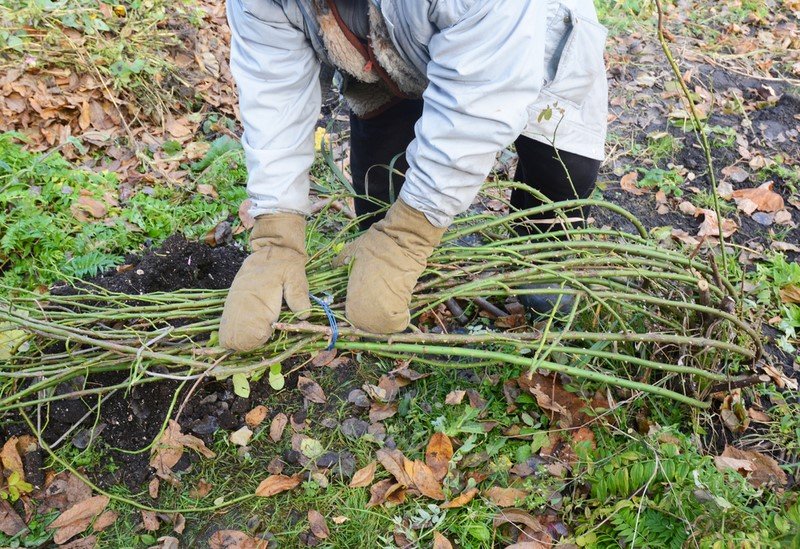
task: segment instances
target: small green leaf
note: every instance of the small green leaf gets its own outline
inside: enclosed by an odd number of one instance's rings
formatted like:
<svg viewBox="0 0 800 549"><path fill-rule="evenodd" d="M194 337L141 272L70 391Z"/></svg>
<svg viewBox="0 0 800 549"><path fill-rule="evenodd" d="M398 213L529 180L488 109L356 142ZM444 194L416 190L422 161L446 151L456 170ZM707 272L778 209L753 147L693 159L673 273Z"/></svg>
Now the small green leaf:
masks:
<svg viewBox="0 0 800 549"><path fill-rule="evenodd" d="M540 113L537 120L540 124L543 121L548 121L552 118L553 112L553 108L549 106L540 112Z"/></svg>
<svg viewBox="0 0 800 549"><path fill-rule="evenodd" d="M232 377L234 393L238 396L242 398L249 398L250 394L250 385L246 375L242 373L235 373Z"/></svg>
<svg viewBox="0 0 800 549"><path fill-rule="evenodd" d="M531 443L531 451L534 453L538 453L549 441L549 437L548 432L544 431L537 431L533 436Z"/></svg>
<svg viewBox="0 0 800 549"><path fill-rule="evenodd" d="M269 384L274 390L278 391L282 389L285 385L285 381L284 377L281 372L281 364L273 364L270 368L268 379Z"/></svg>
<svg viewBox="0 0 800 549"><path fill-rule="evenodd" d="M169 155L173 155L179 153L182 149L181 145L178 141L172 140L167 140L162 145L162 151Z"/></svg>
<svg viewBox="0 0 800 549"><path fill-rule="evenodd" d="M316 459L320 457L324 452L324 448L318 440L310 438L306 438L301 441L300 446L300 450L303 455L310 459Z"/></svg>

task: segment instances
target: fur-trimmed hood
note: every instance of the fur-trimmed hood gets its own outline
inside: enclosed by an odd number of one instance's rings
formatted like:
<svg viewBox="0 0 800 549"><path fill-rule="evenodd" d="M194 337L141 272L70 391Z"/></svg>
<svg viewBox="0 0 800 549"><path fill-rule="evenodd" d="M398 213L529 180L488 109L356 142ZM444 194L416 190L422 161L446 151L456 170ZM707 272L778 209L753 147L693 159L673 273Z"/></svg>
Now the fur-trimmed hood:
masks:
<svg viewBox="0 0 800 549"><path fill-rule="evenodd" d="M345 85L342 91L355 114L359 116L365 116L378 111L398 97L420 97L427 86L427 79L412 65L405 60L393 42L387 25L378 7L371 2L364 2L369 24L369 29L366 43L355 36L337 11L334 1L314 0L315 17L320 40L324 48L323 60L339 70L345 77Z"/></svg>

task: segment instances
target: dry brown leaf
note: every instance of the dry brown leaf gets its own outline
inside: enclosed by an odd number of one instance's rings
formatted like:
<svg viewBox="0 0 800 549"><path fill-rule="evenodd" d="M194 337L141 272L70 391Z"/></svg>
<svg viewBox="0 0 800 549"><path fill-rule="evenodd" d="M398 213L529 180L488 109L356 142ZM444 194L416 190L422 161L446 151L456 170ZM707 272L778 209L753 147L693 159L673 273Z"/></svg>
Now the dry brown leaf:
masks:
<svg viewBox="0 0 800 549"><path fill-rule="evenodd" d="M85 222L90 220L86 213L93 218L98 219L103 218L107 212L107 206L102 202L88 195L81 195L76 202L71 205L70 209L73 215L79 220Z"/></svg>
<svg viewBox="0 0 800 549"><path fill-rule="evenodd" d="M781 225L787 225L792 227L796 226L792 218L792 214L788 210L784 209L774 213L774 223Z"/></svg>
<svg viewBox="0 0 800 549"><path fill-rule="evenodd" d="M371 498L367 504L367 508L380 505L387 503L394 505L403 503L405 499L406 490L404 486L389 479L385 479L374 484L370 489Z"/></svg>
<svg viewBox="0 0 800 549"><path fill-rule="evenodd" d="M620 180L620 185L621 189L631 194L638 196L644 195L648 192L635 184L638 182L638 173L634 171L624 175Z"/></svg>
<svg viewBox="0 0 800 549"><path fill-rule="evenodd" d="M737 471L744 476L748 473L754 471L754 465L750 460L740 459L724 456L715 456L714 460L716 468L720 471L724 471L730 469Z"/></svg>
<svg viewBox="0 0 800 549"><path fill-rule="evenodd" d="M476 390L472 389L466 390L466 395L468 398L470 407L477 409L482 409L488 404L480 395Z"/></svg>
<svg viewBox="0 0 800 549"><path fill-rule="evenodd" d="M182 513L176 513L172 518L173 527L173 531L181 535L184 532L186 524L186 519Z"/></svg>
<svg viewBox="0 0 800 549"><path fill-rule="evenodd" d="M332 349L326 350L319 351L317 355L312 359L312 365L316 367L320 367L329 365L336 357L338 353L337 349Z"/></svg>
<svg viewBox="0 0 800 549"><path fill-rule="evenodd" d="M84 100L81 106L80 115L78 118L78 124L81 130L87 130L91 125L91 110L88 101Z"/></svg>
<svg viewBox="0 0 800 549"><path fill-rule="evenodd" d="M463 399L467 392L463 390L454 390L447 394L445 400L445 404L450 405L460 405Z"/></svg>
<svg viewBox="0 0 800 549"><path fill-rule="evenodd" d="M410 369L408 363L403 363L401 366L389 372L401 380L400 385L405 386L414 381L428 377L432 374L428 373L422 374L412 369Z"/></svg>
<svg viewBox="0 0 800 549"><path fill-rule="evenodd" d="M19 515L6 500L0 498L0 531L9 536L14 536L23 531L27 528L25 523Z"/></svg>
<svg viewBox="0 0 800 549"><path fill-rule="evenodd" d="M349 487L353 488L366 487L373 481L377 465L377 461L372 461L372 462L355 473L349 485Z"/></svg>
<svg viewBox="0 0 800 549"><path fill-rule="evenodd" d="M508 546L504 549L550 549L554 545L551 543L545 543L537 541L523 541ZM562 546L566 548L570 546Z"/></svg>
<svg viewBox="0 0 800 549"><path fill-rule="evenodd" d="M697 212L697 207L689 201L682 201L678 206L679 211L687 215L695 216Z"/></svg>
<svg viewBox="0 0 800 549"><path fill-rule="evenodd" d="M240 531L230 530L221 530L214 533L208 540L209 545L209 549L267 549L269 543L265 540L260 540Z"/></svg>
<svg viewBox="0 0 800 549"><path fill-rule="evenodd" d="M439 500L444 500L445 498L440 482L436 478L432 470L423 462L416 459L413 463L413 474L412 479L417 489L424 495L432 499Z"/></svg>
<svg viewBox="0 0 800 549"><path fill-rule="evenodd" d="M81 538L60 546L59 545L59 549L92 549L96 546L97 542L97 538L95 535L91 535L84 538Z"/></svg>
<svg viewBox="0 0 800 549"><path fill-rule="evenodd" d="M402 380L398 380L394 375L382 375L379 381L378 386L383 394L383 398L381 400L388 402L394 401L397 397L401 386L401 382L406 383Z"/></svg>
<svg viewBox="0 0 800 549"><path fill-rule="evenodd" d="M245 417L245 421L249 427L254 428L260 425L266 418L268 410L265 406L259 405L254 408L247 413Z"/></svg>
<svg viewBox="0 0 800 549"><path fill-rule="evenodd" d="M737 183L741 183L749 178L748 172L741 167L734 165L724 167L721 172L725 178L729 178Z"/></svg>
<svg viewBox="0 0 800 549"><path fill-rule="evenodd" d="M203 479L198 481L197 486L189 491L189 497L196 499L201 499L205 497L211 490L213 486L212 484Z"/></svg>
<svg viewBox="0 0 800 549"><path fill-rule="evenodd" d="M375 423L393 417L398 411L398 403L383 403L373 402L370 407L369 416L370 423Z"/></svg>
<svg viewBox="0 0 800 549"><path fill-rule="evenodd" d="M413 482L410 475L407 473L405 463L409 462L399 450L386 448L383 448L377 451L376 456L378 460L388 472L394 476L397 482L403 486L412 486Z"/></svg>
<svg viewBox="0 0 800 549"><path fill-rule="evenodd" d="M219 196L214 186L210 184L198 184L196 187L197 192L203 195L209 196L213 198L218 198Z"/></svg>
<svg viewBox="0 0 800 549"><path fill-rule="evenodd" d="M178 139L188 137L192 132L192 130L185 119L178 119L170 118L166 124L166 130L171 136Z"/></svg>
<svg viewBox="0 0 800 549"><path fill-rule="evenodd" d="M371 497L366 507L369 508L375 506L382 505L386 500L386 495L389 489L394 485L396 486L395 482L390 479L384 479L374 484L370 489Z"/></svg>
<svg viewBox="0 0 800 549"><path fill-rule="evenodd" d="M496 505L503 507L510 507L516 504L517 501L523 500L527 497L528 492L524 490L518 489L512 487L504 488L494 486L484 491L484 496L486 497Z"/></svg>
<svg viewBox="0 0 800 549"><path fill-rule="evenodd" d="M453 549L453 545L446 537L437 531L434 531L433 549Z"/></svg>
<svg viewBox="0 0 800 549"><path fill-rule="evenodd" d="M717 189L717 193L719 197L725 200L731 200L733 191L732 185L728 182L723 182L718 184Z"/></svg>
<svg viewBox="0 0 800 549"><path fill-rule="evenodd" d="M456 497L452 500L441 505L440 507L443 509L449 509L462 507L472 501L479 492L477 488L472 488L463 492Z"/></svg>
<svg viewBox="0 0 800 549"><path fill-rule="evenodd" d="M269 497L292 489L299 485L301 481L300 477L296 475L290 477L285 475L271 475L260 483L256 490L256 495L260 497Z"/></svg>
<svg viewBox="0 0 800 549"><path fill-rule="evenodd" d="M529 528L534 532L546 532L546 529L539 520L532 516L527 512L521 509L515 508L508 508L500 511L493 521L495 528L507 523L520 524L524 525Z"/></svg>
<svg viewBox="0 0 800 549"><path fill-rule="evenodd" d="M800 253L800 246L786 242L778 241L772 241L770 246L773 250L787 252L791 252Z"/></svg>
<svg viewBox="0 0 800 549"><path fill-rule="evenodd" d="M157 499L158 497L160 485L160 480L158 477L154 477L148 484L148 493L152 499Z"/></svg>
<svg viewBox="0 0 800 549"><path fill-rule="evenodd" d="M53 541L59 545L64 543L74 536L85 531L96 516L103 512L109 501L108 496L95 496L89 498L74 505L57 517L47 528L55 531Z"/></svg>
<svg viewBox="0 0 800 549"><path fill-rule="evenodd" d="M43 514L55 509L62 511L70 507L75 504L85 500L92 496L92 491L90 487L84 483L81 479L69 472L65 472L59 474L45 482L44 498L39 507L38 511Z"/></svg>
<svg viewBox="0 0 800 549"><path fill-rule="evenodd" d="M244 426L236 431L230 434L229 439L232 444L242 447L246 447L253 435L253 431L246 426Z"/></svg>
<svg viewBox="0 0 800 549"><path fill-rule="evenodd" d="M146 510L141 510L143 528L147 531L158 531L160 524L158 519L156 516L155 512Z"/></svg>
<svg viewBox="0 0 800 549"><path fill-rule="evenodd" d="M244 228L248 230L252 228L255 222L255 218L251 215L250 215L249 211L253 204L251 199L245 199L241 204L238 211L238 215L241 223Z"/></svg>
<svg viewBox="0 0 800 549"><path fill-rule="evenodd" d="M150 461L150 466L154 468L157 474L163 478L171 477L173 467L181 458L185 448L190 448L207 458L215 458L215 453L206 447L203 441L195 436L182 434L180 425L170 418L167 428L152 449L153 454Z"/></svg>
<svg viewBox="0 0 800 549"><path fill-rule="evenodd" d="M780 194L776 193L773 189L775 182L769 181L756 188L751 188L735 190L731 195L737 204L737 207L749 215L752 211L776 212L785 208L784 201ZM748 207L749 204L742 202L747 201L752 205Z"/></svg>
<svg viewBox="0 0 800 549"><path fill-rule="evenodd" d="M17 444L19 440L17 436L11 436L5 443L0 454L0 463L2 463L2 468L18 474L21 480L25 481L25 474L22 459L18 450Z"/></svg>
<svg viewBox="0 0 800 549"><path fill-rule="evenodd" d="M789 387L788 388L794 391L798 391L798 380L788 376L779 368L777 368L768 364L762 364L761 366L765 373L770 376L777 386L782 389Z"/></svg>
<svg viewBox="0 0 800 549"><path fill-rule="evenodd" d="M315 510L308 510L308 520L310 524L311 531L317 539L327 539L330 535L330 531L322 514Z"/></svg>
<svg viewBox="0 0 800 549"><path fill-rule="evenodd" d="M426 448L425 460L427 465L431 468L436 479L440 482L447 475L450 461L454 452L452 444L448 436L440 432L433 434Z"/></svg>
<svg viewBox="0 0 800 549"><path fill-rule="evenodd" d="M737 466L736 470L740 472L745 471L744 475L751 484L756 487L769 484L772 485L785 486L788 481L787 475L773 458L755 451L741 450L731 446L726 446L721 457L741 461L746 461L752 464L752 468L748 470Z"/></svg>
<svg viewBox="0 0 800 549"><path fill-rule="evenodd" d="M698 208L696 215L704 215L704 219L699 228L697 236L703 237L708 236L718 237L721 230L724 237L728 237L732 235L737 231L738 227L734 220L730 219L724 218L720 224L714 211L709 209Z"/></svg>
<svg viewBox="0 0 800 549"><path fill-rule="evenodd" d="M671 237L689 246L696 247L700 244L700 240L690 235L686 231L679 229L673 229L671 232Z"/></svg>
<svg viewBox="0 0 800 549"><path fill-rule="evenodd" d="M733 389L730 394L726 395L720 409L720 415L725 425L731 432L738 433L744 432L749 426L749 419L744 402L742 398L740 389Z"/></svg>
<svg viewBox="0 0 800 549"><path fill-rule="evenodd" d="M748 411L748 415L750 419L756 422L763 423L767 423L771 422L771 417L767 414L761 411L750 408Z"/></svg>
<svg viewBox="0 0 800 549"><path fill-rule="evenodd" d="M591 420L591 416L586 412L590 409L605 409L609 407L607 400L599 394L595 395L589 404L579 396L564 389L558 377L553 375L545 376L535 372L526 372L518 378L519 387L527 391L535 397L540 408L546 411L551 419L558 418L558 425L564 428L583 425Z"/></svg>
<svg viewBox="0 0 800 549"><path fill-rule="evenodd" d="M800 303L800 286L793 285L789 285L784 287L780 289L780 295L782 302L787 303Z"/></svg>
<svg viewBox="0 0 800 549"><path fill-rule="evenodd" d="M278 442L282 437L285 428L289 421L287 416L283 413L278 413L273 419L271 423L269 436L274 442Z"/></svg>
<svg viewBox="0 0 800 549"><path fill-rule="evenodd" d="M172 536L163 536L158 538L158 545L153 548L152 547L149 549L180 549L179 539Z"/></svg>
<svg viewBox="0 0 800 549"><path fill-rule="evenodd" d="M583 426L576 431L573 435L572 440L573 444L584 442L589 442L589 446L593 449L597 448L596 447L595 437L594 433L590 428Z"/></svg>
<svg viewBox="0 0 800 549"><path fill-rule="evenodd" d="M314 403L323 404L328 400L321 387L313 380L303 376L299 376L297 383L298 388L305 398Z"/></svg>

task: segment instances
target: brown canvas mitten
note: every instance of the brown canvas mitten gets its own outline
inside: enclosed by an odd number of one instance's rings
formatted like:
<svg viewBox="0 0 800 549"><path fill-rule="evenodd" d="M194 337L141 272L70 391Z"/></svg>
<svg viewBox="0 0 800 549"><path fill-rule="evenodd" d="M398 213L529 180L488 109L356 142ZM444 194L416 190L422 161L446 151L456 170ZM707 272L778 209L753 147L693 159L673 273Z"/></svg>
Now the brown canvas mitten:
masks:
<svg viewBox="0 0 800 549"><path fill-rule="evenodd" d="M278 213L264 215L257 218L251 234L251 244L254 251L245 261L235 277L226 301L221 320L219 334L220 345L231 350L248 351L264 344L272 335L274 322L278 320L283 300L302 319L307 318L311 309L305 266L307 258L305 251L305 219L302 215Z"/></svg>
<svg viewBox="0 0 800 549"><path fill-rule="evenodd" d="M375 224L356 240L348 245L334 262L335 267L352 262L347 292L346 316L353 326L372 333L385 334L403 331L410 322L409 308L414 288L427 263L428 258L439 243L445 230L432 225L423 214L399 200L392 205L384 219Z"/></svg>

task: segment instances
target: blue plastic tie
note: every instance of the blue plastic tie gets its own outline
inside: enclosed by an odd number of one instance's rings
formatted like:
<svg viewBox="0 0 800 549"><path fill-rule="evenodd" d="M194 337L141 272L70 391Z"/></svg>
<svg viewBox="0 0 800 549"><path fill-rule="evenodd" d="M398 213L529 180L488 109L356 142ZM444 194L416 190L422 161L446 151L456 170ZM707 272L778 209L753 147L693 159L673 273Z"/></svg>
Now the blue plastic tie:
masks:
<svg viewBox="0 0 800 549"><path fill-rule="evenodd" d="M331 330L331 336L329 344L326 350L330 351L334 348L338 338L338 323L331 309L326 301L311 294L309 294L310 298L323 309L327 317Z"/></svg>

